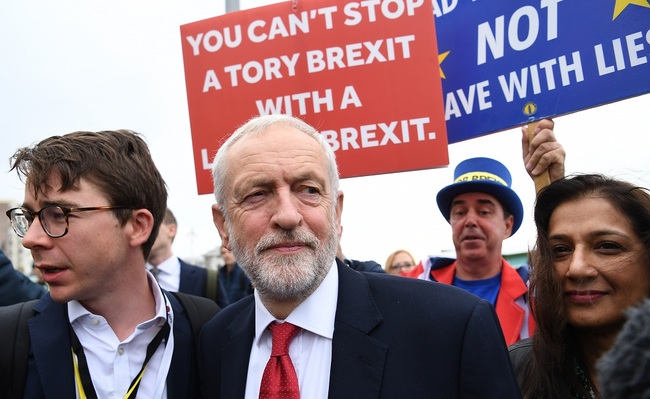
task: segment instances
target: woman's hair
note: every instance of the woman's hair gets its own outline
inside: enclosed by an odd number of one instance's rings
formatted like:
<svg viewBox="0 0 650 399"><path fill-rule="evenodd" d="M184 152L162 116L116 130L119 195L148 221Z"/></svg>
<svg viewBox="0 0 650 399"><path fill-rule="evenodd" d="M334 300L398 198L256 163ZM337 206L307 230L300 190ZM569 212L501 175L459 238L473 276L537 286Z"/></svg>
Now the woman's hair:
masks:
<svg viewBox="0 0 650 399"><path fill-rule="evenodd" d="M567 317L564 305L561 282L555 271L553 249L549 241L549 225L551 217L558 206L569 201L585 198L601 198L607 201L627 218L635 234L644 244L647 259L650 259L650 196L645 188L599 174L581 174L571 176L554 182L541 191L536 201L534 214L537 231L536 245L531 255L530 291L533 298L532 311L537 323L537 329L533 338L533 353L522 380L522 395L529 398L544 398L559 397L561 391L566 390L567 384L572 384L574 380L567 380L566 376L575 374L574 360L578 350L575 335L571 326L567 324Z"/></svg>

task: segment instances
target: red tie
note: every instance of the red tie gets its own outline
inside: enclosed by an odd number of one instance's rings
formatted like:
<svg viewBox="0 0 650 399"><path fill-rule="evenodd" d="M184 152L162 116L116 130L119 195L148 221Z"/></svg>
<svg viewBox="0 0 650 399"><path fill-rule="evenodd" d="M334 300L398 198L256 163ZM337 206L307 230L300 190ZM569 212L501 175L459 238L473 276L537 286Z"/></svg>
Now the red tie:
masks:
<svg viewBox="0 0 650 399"><path fill-rule="evenodd" d="M300 399L299 386L296 373L293 365L289 356L289 346L291 341L300 331L301 328L286 322L281 324L273 322L268 327L272 335L272 352L263 374L260 389L259 399Z"/></svg>

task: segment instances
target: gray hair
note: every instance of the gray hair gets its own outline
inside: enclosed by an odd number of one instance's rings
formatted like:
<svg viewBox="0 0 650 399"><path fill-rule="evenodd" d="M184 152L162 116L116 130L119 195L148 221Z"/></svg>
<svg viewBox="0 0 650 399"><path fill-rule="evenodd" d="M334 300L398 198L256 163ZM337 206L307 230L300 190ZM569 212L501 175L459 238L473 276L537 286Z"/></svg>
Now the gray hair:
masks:
<svg viewBox="0 0 650 399"><path fill-rule="evenodd" d="M248 134L258 134L263 132L272 126L280 125L296 129L308 135L318 142L323 150L327 160L333 203L336 204L337 200L337 193L339 190L339 177L335 154L331 147L323 138L319 131L310 125L298 118L289 115L279 114L257 116L248 121L229 136L219 149L213 160L212 167L212 174L215 198L217 203L225 214L226 210L224 207L226 193L225 178L229 172L230 166L226 161L228 152L235 143Z"/></svg>

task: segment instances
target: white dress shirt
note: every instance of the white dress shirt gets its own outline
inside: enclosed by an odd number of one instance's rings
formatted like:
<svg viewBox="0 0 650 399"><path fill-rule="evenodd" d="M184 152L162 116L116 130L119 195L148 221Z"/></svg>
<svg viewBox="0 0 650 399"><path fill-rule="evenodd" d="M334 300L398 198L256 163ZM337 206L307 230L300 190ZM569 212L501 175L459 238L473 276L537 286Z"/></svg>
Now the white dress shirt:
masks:
<svg viewBox="0 0 650 399"><path fill-rule="evenodd" d="M171 292L175 292L179 291L180 283L180 270L181 268L179 258L173 255L161 263L157 267L158 271L157 280L161 287L166 290ZM149 271L155 266L148 263L146 266Z"/></svg>
<svg viewBox="0 0 650 399"><path fill-rule="evenodd" d="M157 399L167 398L166 381L171 363L174 345L173 334L173 310L152 276L148 273L149 282L155 298L156 314L152 319L139 324L131 335L121 342L107 323L104 317L90 313L77 301L69 301L68 306L69 320L83 348L94 388L99 399L123 399L132 381L140 371L146 355L146 348L168 319L170 326L170 334L167 342L162 342L150 360L138 388L138 397ZM79 398L79 390L76 397Z"/></svg>
<svg viewBox="0 0 650 399"><path fill-rule="evenodd" d="M302 398L319 399L327 399L328 395L332 354L332 342L336 309L338 297L338 272L335 261L319 287L284 320L302 328L300 332L293 340L290 345L289 354L295 368ZM263 372L270 357L272 344L272 336L267 327L270 323L276 320L263 305L255 290L255 336L250 355L250 360L247 377L245 399L258 399L260 386Z"/></svg>

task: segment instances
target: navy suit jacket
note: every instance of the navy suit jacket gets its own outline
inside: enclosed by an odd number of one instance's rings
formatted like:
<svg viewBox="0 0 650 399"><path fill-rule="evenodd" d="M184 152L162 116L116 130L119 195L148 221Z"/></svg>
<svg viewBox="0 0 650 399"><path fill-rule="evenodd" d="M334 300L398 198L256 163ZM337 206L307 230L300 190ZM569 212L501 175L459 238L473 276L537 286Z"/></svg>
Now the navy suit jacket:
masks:
<svg viewBox="0 0 650 399"><path fill-rule="evenodd" d="M5 306L40 298L48 292L45 287L39 284L34 283L27 277L18 271L14 269L13 265L4 252L0 249L0 306Z"/></svg>
<svg viewBox="0 0 650 399"><path fill-rule="evenodd" d="M520 398L519 389L510 363L506 346L494 309L490 303L453 286L378 273L358 273L338 261L339 289L332 346L332 359L329 390L329 398L377 399L458 398ZM244 397L251 345L254 338L254 299L251 295L224 309L201 329L199 364L203 398L235 399Z"/></svg>
<svg viewBox="0 0 650 399"><path fill-rule="evenodd" d="M197 266L189 264L178 258L181 266L179 292L203 297L207 297L206 287L207 277L207 269ZM216 303L221 308L223 308L229 304L223 283L218 279L217 298Z"/></svg>
<svg viewBox="0 0 650 399"><path fill-rule="evenodd" d="M68 322L65 311L65 304L54 302L48 293L34 307L35 316L27 320L31 344L28 362L24 399L50 399L75 398L75 385ZM172 361L167 380L168 399L198 398L196 363L193 354L191 326L185 310L173 295L166 293L174 313L174 349Z"/></svg>

